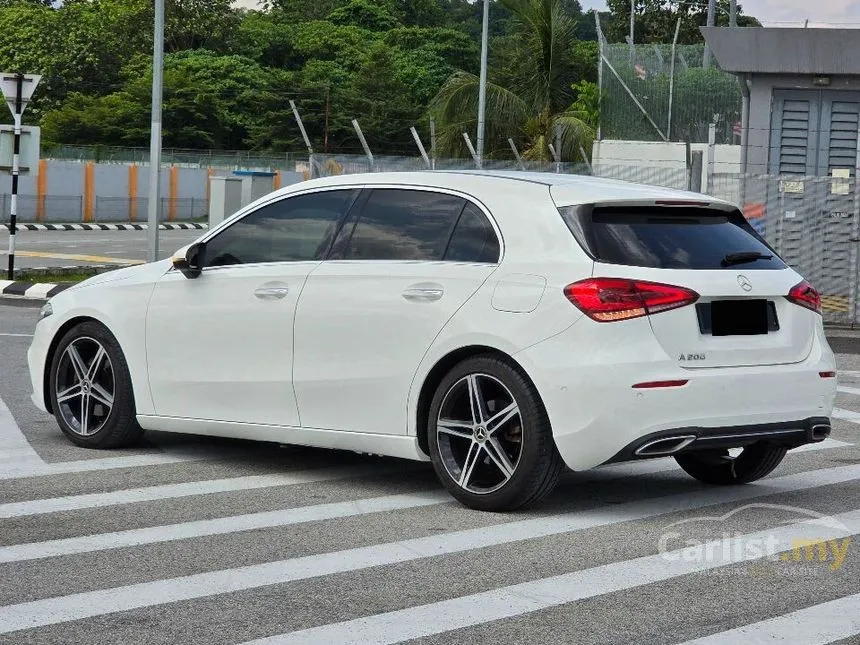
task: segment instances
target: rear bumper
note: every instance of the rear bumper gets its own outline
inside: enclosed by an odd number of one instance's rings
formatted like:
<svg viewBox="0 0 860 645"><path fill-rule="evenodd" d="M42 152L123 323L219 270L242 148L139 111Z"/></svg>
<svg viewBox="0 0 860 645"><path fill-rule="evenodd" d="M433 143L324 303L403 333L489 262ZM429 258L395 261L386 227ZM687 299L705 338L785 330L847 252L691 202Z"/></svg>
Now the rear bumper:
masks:
<svg viewBox="0 0 860 645"><path fill-rule="evenodd" d="M831 429L830 420L826 417L811 417L806 419L796 421L745 426L733 426L717 428L690 427L659 431L634 440L609 459L609 463L673 455L707 449L744 447L762 441L791 448L810 443L821 442L829 436Z"/></svg>
<svg viewBox="0 0 860 645"><path fill-rule="evenodd" d="M771 437L800 445L816 420L828 425L836 394L836 378L822 378L818 372L835 371L835 360L819 324L809 355L801 362L781 365L686 369L664 351L654 337L646 318L604 325L582 321L565 332L514 355L531 376L544 402L553 430L555 441L563 460L572 470L585 470L610 461L618 461L650 439L673 435L688 435L690 450L719 445L713 437L731 435L727 442L736 447L748 439L740 434L760 434L770 427ZM688 380L684 386L650 389L632 388L638 382Z"/></svg>

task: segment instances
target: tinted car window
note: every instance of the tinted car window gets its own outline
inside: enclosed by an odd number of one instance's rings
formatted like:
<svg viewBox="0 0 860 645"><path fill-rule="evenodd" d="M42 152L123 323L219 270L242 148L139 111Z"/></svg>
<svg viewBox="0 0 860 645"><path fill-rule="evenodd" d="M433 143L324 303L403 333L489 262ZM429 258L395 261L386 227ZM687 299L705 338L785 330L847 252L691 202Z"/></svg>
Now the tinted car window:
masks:
<svg viewBox="0 0 860 645"><path fill-rule="evenodd" d="M594 208L590 215L566 209L560 209L575 236L595 258L603 262L653 268L682 269L784 269L785 264L740 214L694 208L664 207L643 208Z"/></svg>
<svg viewBox="0 0 860 645"><path fill-rule="evenodd" d="M328 247L339 221L351 204L357 191L351 190L335 190L290 197L264 206L241 219L206 243L206 266L217 266L270 262L301 261L322 259Z"/></svg>
<svg viewBox="0 0 860 645"><path fill-rule="evenodd" d="M467 204L461 215L447 248L444 259L449 261L464 262L496 263L499 259L500 250L498 238L494 230L484 214L474 204Z"/></svg>
<svg viewBox="0 0 860 645"><path fill-rule="evenodd" d="M465 203L461 198L433 192L398 189L374 189L362 210L353 230L351 238L344 254L344 259L381 260L441 260L453 228Z"/></svg>

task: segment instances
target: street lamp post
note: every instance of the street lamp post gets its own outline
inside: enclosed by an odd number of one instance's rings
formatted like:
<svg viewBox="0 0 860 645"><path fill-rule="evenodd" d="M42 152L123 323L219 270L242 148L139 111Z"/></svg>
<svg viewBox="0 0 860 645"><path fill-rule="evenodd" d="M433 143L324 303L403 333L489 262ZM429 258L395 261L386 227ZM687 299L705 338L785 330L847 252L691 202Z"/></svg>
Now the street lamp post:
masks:
<svg viewBox="0 0 860 645"><path fill-rule="evenodd" d="M162 120L163 53L164 29L164 0L155 0L152 92L150 159L150 173L148 191L148 251L147 258L150 263L158 260L158 217L160 208L160 173L162 136L161 132Z"/></svg>
<svg viewBox="0 0 860 645"><path fill-rule="evenodd" d="M489 4L489 0L484 0L483 13L482 42L479 87L478 110L477 145L477 149L476 153L478 166L482 168L483 162L485 139L484 133L485 127L486 96L488 44Z"/></svg>

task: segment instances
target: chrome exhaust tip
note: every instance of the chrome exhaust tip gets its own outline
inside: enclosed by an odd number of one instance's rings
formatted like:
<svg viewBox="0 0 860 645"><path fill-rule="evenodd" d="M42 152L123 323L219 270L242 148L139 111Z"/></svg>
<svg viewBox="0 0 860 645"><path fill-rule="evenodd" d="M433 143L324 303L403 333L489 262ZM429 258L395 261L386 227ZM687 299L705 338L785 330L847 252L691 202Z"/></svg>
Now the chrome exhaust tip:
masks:
<svg viewBox="0 0 860 645"><path fill-rule="evenodd" d="M831 432L831 426L827 424L815 424L808 430L808 439L812 442L821 442L829 436Z"/></svg>
<svg viewBox="0 0 860 645"><path fill-rule="evenodd" d="M651 440L638 447L633 453L637 456L664 456L674 454L689 445L697 439L697 435L680 435Z"/></svg>

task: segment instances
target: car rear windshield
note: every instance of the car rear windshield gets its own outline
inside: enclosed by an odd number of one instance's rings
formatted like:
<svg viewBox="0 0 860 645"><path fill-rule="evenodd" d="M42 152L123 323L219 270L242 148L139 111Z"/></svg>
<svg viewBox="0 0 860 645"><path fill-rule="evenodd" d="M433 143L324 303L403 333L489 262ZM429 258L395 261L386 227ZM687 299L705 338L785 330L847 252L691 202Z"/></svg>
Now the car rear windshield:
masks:
<svg viewBox="0 0 860 645"><path fill-rule="evenodd" d="M749 224L738 210L732 213L699 207L620 207L575 206L559 208L559 211L573 234L589 255L601 262L653 268L679 269L783 269L786 265Z"/></svg>

